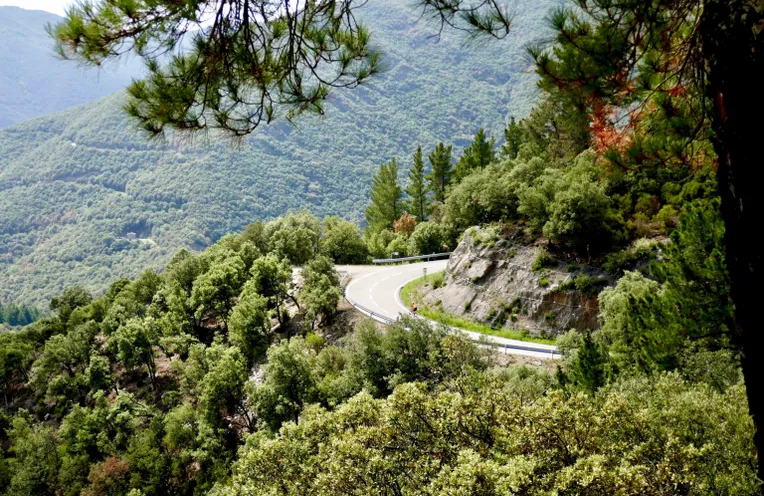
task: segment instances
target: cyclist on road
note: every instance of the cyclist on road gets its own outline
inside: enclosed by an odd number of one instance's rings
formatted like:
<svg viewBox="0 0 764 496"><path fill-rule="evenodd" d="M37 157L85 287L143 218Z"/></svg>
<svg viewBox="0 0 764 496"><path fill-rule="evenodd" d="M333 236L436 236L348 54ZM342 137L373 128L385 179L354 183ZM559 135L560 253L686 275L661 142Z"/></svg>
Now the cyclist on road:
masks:
<svg viewBox="0 0 764 496"><path fill-rule="evenodd" d="M415 303L411 303L410 308L410 310L413 316L416 316L417 308L416 304Z"/></svg>

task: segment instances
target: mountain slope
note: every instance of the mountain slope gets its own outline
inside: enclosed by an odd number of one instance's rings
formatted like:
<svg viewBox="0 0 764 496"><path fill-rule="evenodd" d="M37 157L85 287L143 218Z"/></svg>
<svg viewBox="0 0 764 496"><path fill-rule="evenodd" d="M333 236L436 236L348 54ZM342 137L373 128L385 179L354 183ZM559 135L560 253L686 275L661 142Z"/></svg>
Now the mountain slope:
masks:
<svg viewBox="0 0 764 496"><path fill-rule="evenodd" d="M407 0L372 1L362 12L385 55L386 71L371 84L352 91L335 92L324 118L302 118L295 127L283 122L260 129L237 148L214 136L190 145L181 141L149 142L121 112L121 94L0 131L0 288L0 299L38 303L61 291L64 286L76 283L96 292L115 277L132 276L145 265L161 267L179 247L202 248L225 234L256 220L281 215L290 209L309 208L318 215L338 215L361 220L373 168L395 155L408 165L409 155L419 143L428 149L440 140L464 146L481 125L499 136L509 115L521 115L528 111L536 93L531 61L525 55L523 44L542 35L543 18L555 2L549 0L519 5L515 33L510 41L467 49L460 37L432 38L433 29L418 21Z"/></svg>
<svg viewBox="0 0 764 496"><path fill-rule="evenodd" d="M74 63L58 60L54 57L53 44L45 32L45 26L49 23L57 23L61 18L51 13L0 6L0 129L31 118L72 107L115 92L122 89L130 82L132 77L141 74L142 65L136 60L120 64L111 64L100 70L81 67Z"/></svg>

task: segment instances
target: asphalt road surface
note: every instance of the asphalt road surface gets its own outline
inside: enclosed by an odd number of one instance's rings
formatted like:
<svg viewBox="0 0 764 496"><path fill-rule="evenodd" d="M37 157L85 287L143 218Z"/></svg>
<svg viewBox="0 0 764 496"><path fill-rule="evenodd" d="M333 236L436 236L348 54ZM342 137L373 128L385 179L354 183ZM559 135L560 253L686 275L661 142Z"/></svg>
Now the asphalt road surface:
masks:
<svg viewBox="0 0 764 496"><path fill-rule="evenodd" d="M346 288L346 295L349 302L362 312L383 323L394 321L401 315L410 315L409 309L401 302L399 294L402 287L411 281L424 275L424 268L430 274L445 270L448 260L435 261L393 266L336 266L337 270L349 278ZM509 354L516 354L541 358L560 358L554 346L539 344L487 335L461 330L474 341L494 344L502 351Z"/></svg>

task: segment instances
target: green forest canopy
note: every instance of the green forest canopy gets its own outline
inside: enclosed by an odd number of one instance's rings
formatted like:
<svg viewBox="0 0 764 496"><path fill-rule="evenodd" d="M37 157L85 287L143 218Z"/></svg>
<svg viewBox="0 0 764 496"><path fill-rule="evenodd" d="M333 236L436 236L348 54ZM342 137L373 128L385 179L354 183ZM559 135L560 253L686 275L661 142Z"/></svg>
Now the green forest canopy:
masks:
<svg viewBox="0 0 764 496"><path fill-rule="evenodd" d="M337 215L361 222L373 168L394 155L410 155L418 146L445 141L464 148L480 126L499 137L509 115L521 116L528 112L536 95L535 78L523 44L543 35L543 18L555 1L529 3L517 17L516 42L506 46L465 47L462 37L446 32L440 40L431 37L434 27L420 23L406 0L386 2L372 2L357 13L374 19L374 40L385 52L385 70L369 84L352 91L335 91L323 119L301 118L295 128L284 122L261 128L238 148L213 135L195 145L172 137L168 143L149 142L122 113L122 94L0 131L0 208L5 212L0 222L0 299L41 304L69 284L80 284L93 291L103 290L113 278L137 275L146 266L161 268L180 247L202 248L256 220L272 218L306 206L318 216ZM138 239L125 238L132 231Z"/></svg>

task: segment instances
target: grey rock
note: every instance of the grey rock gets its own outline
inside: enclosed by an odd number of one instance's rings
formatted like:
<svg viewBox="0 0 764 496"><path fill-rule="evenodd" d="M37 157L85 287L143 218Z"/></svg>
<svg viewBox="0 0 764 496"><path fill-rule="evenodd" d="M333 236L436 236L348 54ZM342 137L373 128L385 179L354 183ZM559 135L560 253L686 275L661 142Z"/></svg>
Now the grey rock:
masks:
<svg viewBox="0 0 764 496"><path fill-rule="evenodd" d="M597 317L599 310L596 292L614 282L603 270L579 265L571 266L559 261L556 265L533 271L532 266L542 248L529 244L522 236L498 235L494 230L472 227L465 232L462 240L451 256L447 267L444 286L429 292L424 299L427 304L449 313L494 326L528 330L535 335L556 335L571 329L594 329L598 327ZM580 275L584 275L598 282L596 290L583 292L574 288L560 289L561 285Z"/></svg>

